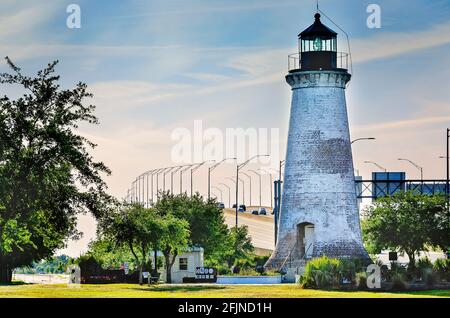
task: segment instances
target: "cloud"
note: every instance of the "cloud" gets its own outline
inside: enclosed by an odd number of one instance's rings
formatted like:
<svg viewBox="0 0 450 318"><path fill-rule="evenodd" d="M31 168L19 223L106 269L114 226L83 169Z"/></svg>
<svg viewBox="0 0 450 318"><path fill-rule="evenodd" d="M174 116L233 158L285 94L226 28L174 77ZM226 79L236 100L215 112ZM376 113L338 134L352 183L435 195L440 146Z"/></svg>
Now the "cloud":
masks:
<svg viewBox="0 0 450 318"><path fill-rule="evenodd" d="M391 57L423 49L430 48L450 43L450 22L433 26L430 30L426 30L413 32L384 32L379 35L373 37L361 39L351 39L351 41L353 63L362 63L379 59Z"/></svg>
<svg viewBox="0 0 450 318"><path fill-rule="evenodd" d="M60 9L60 6L51 3L39 2L39 5L31 5L27 2L22 8L18 8L15 4L9 11L7 4L2 1L2 9L0 13L0 43L8 43L15 42L17 40L24 40L28 38L32 38L34 33L33 31L42 27L45 23L49 21L54 14Z"/></svg>

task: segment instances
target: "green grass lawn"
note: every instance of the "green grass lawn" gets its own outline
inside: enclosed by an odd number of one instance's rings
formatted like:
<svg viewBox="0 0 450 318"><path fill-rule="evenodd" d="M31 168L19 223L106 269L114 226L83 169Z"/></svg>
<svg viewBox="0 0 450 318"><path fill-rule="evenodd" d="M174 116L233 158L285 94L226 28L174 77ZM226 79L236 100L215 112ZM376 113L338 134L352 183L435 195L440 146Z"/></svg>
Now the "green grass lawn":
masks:
<svg viewBox="0 0 450 318"><path fill-rule="evenodd" d="M293 284L271 285L160 285L149 287L130 284L88 285L81 285L80 288L63 285L13 284L15 285L0 286L0 298L17 297L48 298L98 298L109 297L142 298L146 297L155 298L262 298L270 297L279 298L308 298L312 297L333 298L393 298L416 297L450 297L450 290L436 290L413 292L399 292L395 293L387 292L334 291L327 291L303 289Z"/></svg>

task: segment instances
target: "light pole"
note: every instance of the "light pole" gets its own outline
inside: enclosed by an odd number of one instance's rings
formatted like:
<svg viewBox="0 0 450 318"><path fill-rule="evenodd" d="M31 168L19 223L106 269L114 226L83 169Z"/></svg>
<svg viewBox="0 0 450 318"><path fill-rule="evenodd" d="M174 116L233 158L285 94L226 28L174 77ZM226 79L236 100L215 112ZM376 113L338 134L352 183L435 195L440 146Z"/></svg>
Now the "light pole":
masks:
<svg viewBox="0 0 450 318"><path fill-rule="evenodd" d="M153 177L156 173L160 171L162 169L155 169L151 171L151 204L153 207L154 197L154 184Z"/></svg>
<svg viewBox="0 0 450 318"><path fill-rule="evenodd" d="M190 171L191 193L191 198L193 195L193 175L195 171L196 171L202 166L206 163L210 162L214 162L214 160L208 160L203 162L202 162L198 164L193 168L192 167Z"/></svg>
<svg viewBox="0 0 450 318"><path fill-rule="evenodd" d="M254 170L249 170L247 171L252 172L258 176L259 180L259 203L260 209L261 211L262 203L262 181L261 174Z"/></svg>
<svg viewBox="0 0 450 318"><path fill-rule="evenodd" d="M157 193L156 198L158 202L159 200L159 175L160 173L165 171L166 169L167 168L162 168L158 170L156 174L156 191Z"/></svg>
<svg viewBox="0 0 450 318"><path fill-rule="evenodd" d="M148 171L143 174L144 176L144 181L146 176L146 184L145 199L146 197L145 201L145 205L148 209L149 205L149 173L152 171Z"/></svg>
<svg viewBox="0 0 450 318"><path fill-rule="evenodd" d="M216 163L208 168L208 199L210 198L211 182L211 172L219 166L219 165L228 160L236 160L236 158L226 158Z"/></svg>
<svg viewBox="0 0 450 318"><path fill-rule="evenodd" d="M221 199L221 203L223 203L223 193L222 189L219 188L214 186L214 187L211 188L218 190L220 193Z"/></svg>
<svg viewBox="0 0 450 318"><path fill-rule="evenodd" d="M225 183L221 183L218 185L221 185L227 188L228 190L229 206L230 209L231 207L231 188L227 185Z"/></svg>
<svg viewBox="0 0 450 318"><path fill-rule="evenodd" d="M423 181L423 168L412 161L408 159L402 158L398 158L399 161L406 161L410 163L419 170L420 170L421 178L422 183Z"/></svg>
<svg viewBox="0 0 450 318"><path fill-rule="evenodd" d="M182 194L182 187L183 177L183 173L190 169L193 165L191 164L192 165L187 165L184 169L180 170L180 194Z"/></svg>
<svg viewBox="0 0 450 318"><path fill-rule="evenodd" d="M163 174L163 189L164 193L166 189L165 185L166 177L166 173L170 172L175 168L177 167L167 167L169 168L165 168Z"/></svg>
<svg viewBox="0 0 450 318"><path fill-rule="evenodd" d="M252 181L251 176L245 173L246 172L240 172L249 179L249 206L252 206Z"/></svg>
<svg viewBox="0 0 450 318"><path fill-rule="evenodd" d="M236 230L238 226L238 190L239 186L238 185L239 175L239 171L251 161L256 158L259 157L263 156L267 157L270 155L255 155L243 163L239 164L237 164L236 169L236 183L235 181L236 187L236 207L235 211L236 223Z"/></svg>
<svg viewBox="0 0 450 318"><path fill-rule="evenodd" d="M239 181L242 182L242 204L245 205L245 184L243 179L239 178Z"/></svg>
<svg viewBox="0 0 450 318"><path fill-rule="evenodd" d="M351 144L352 144L358 141L365 140L376 140L376 138L372 137L364 137L362 138L358 138L352 141L351 140Z"/></svg>
<svg viewBox="0 0 450 318"><path fill-rule="evenodd" d="M385 168L381 166L375 162L371 161L364 161L364 163L371 164L372 164L383 170L385 172L387 172L386 168Z"/></svg>
<svg viewBox="0 0 450 318"><path fill-rule="evenodd" d="M264 169L258 169L258 171L260 171L264 172L268 174L270 178L270 190L271 206L272 211L273 209L273 179L272 174L268 171Z"/></svg>
<svg viewBox="0 0 450 318"><path fill-rule="evenodd" d="M174 174L180 170L183 166L177 166L175 170L171 171L171 192L173 195L173 180Z"/></svg>

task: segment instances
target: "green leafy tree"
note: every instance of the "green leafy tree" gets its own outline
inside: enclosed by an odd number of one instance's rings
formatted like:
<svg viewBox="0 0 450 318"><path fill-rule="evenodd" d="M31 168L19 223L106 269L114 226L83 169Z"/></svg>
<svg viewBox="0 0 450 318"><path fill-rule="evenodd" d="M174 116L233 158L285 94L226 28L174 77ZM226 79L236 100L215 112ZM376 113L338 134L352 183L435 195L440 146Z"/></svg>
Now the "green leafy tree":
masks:
<svg viewBox="0 0 450 318"><path fill-rule="evenodd" d="M104 235L100 237L97 237L97 239L89 243L89 253L100 263L104 269L119 269L124 262L128 262L130 271L133 271L139 268L139 264L136 262L136 258L132 254L129 248L121 244L116 244L116 242L112 240L107 239ZM139 258L141 257L139 254Z"/></svg>
<svg viewBox="0 0 450 318"><path fill-rule="evenodd" d="M162 218L161 236L161 240L162 252L164 256L165 260L166 278L166 282L171 283L171 270L177 255L188 247L190 231L189 230L189 225L187 221L179 219L172 215L167 215Z"/></svg>
<svg viewBox="0 0 450 318"><path fill-rule="evenodd" d="M168 192L160 192L160 199L155 206L157 213L164 215L170 214L180 219L185 220L189 223L190 235L189 240L192 245L204 248L204 254L206 259L210 258L212 255L225 248L228 240L229 231L225 223L223 211L219 208L216 199L206 200L198 193L191 197L186 194L181 194L175 195Z"/></svg>
<svg viewBox="0 0 450 318"><path fill-rule="evenodd" d="M99 217L108 209L114 200L105 193L106 186L101 176L111 172L103 163L94 161L88 150L96 147L91 141L76 133L79 123L97 124L98 120L93 114L95 107L92 105L84 106L84 100L92 96L87 90L86 84L78 83L75 88L62 90L59 85L59 76L53 73L57 62L51 63L34 77L25 76L7 57L6 59L12 73L0 73L0 88L9 85L15 86L23 95L15 99L6 96L0 97L0 282L10 282L12 269L22 266L30 265L33 261L47 258L64 245L69 238L77 238L81 234L76 231L76 221L77 215L88 211Z"/></svg>
<svg viewBox="0 0 450 318"><path fill-rule="evenodd" d="M166 260L167 280L169 283L171 281L170 272L174 259L179 252L187 247L189 238L189 230L188 223L184 220L178 219L173 214L163 215L159 214L153 209L147 209L140 205L136 204L131 206L125 205L120 212L111 214L107 217L102 219L100 226L102 235L112 242L115 242L117 248L128 247L134 257L140 272L140 279L139 281L142 285L142 274L144 266L150 259L150 251L152 250L156 259L158 249L162 251ZM153 266L153 272L157 274L157 261Z"/></svg>
<svg viewBox="0 0 450 318"><path fill-rule="evenodd" d="M224 263L230 268L235 265L243 264L252 261L253 254L254 248L251 242L251 239L248 235L248 228L245 226L241 226L236 229L235 227L230 229L226 243L223 248L217 251L212 257L211 263L213 264L220 265Z"/></svg>
<svg viewBox="0 0 450 318"><path fill-rule="evenodd" d="M427 250L431 247L439 246L444 249L448 246L448 217L445 197L438 195L433 196L417 194L411 191L406 192L400 192L392 196L381 198L375 201L373 205L368 207L365 211L365 215L362 221L362 225L363 235L367 250L371 253L378 253L383 249L397 250L406 253L410 260L410 264L414 267L416 254L420 251Z"/></svg>

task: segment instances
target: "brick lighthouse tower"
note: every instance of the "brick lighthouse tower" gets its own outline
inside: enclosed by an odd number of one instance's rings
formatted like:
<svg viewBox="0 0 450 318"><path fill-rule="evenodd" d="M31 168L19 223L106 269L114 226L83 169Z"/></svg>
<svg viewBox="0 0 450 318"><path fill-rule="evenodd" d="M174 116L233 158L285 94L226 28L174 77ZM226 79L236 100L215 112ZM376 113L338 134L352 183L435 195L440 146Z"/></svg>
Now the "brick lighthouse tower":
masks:
<svg viewBox="0 0 450 318"><path fill-rule="evenodd" d="M289 73L286 77L287 82L292 88L292 99L285 169L285 176L282 203L279 219L277 244L275 250L265 267L269 269L302 270L308 259L324 255L339 258L369 258L363 246L355 188L353 164L345 95L346 84L350 81L351 76L347 70L348 54L337 52L337 33L320 22L320 13L315 13L315 23L299 34L299 52L289 56Z"/></svg>

